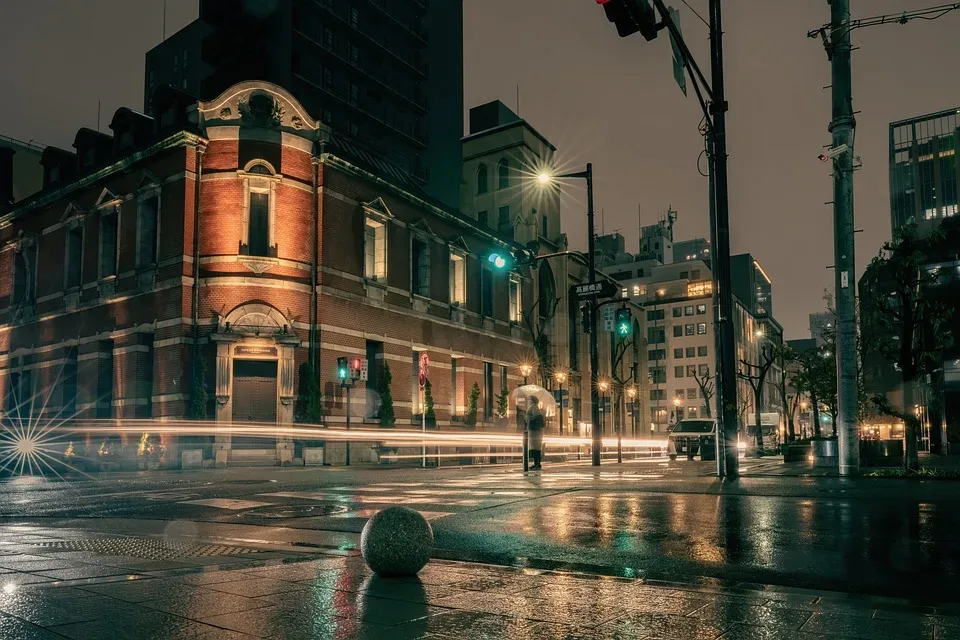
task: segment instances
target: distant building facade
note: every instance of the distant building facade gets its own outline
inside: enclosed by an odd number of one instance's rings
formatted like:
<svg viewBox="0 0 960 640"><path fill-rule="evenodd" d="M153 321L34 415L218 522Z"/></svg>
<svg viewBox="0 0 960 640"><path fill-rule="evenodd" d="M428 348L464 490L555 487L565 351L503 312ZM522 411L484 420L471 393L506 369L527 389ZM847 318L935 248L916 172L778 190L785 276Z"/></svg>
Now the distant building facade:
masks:
<svg viewBox="0 0 960 640"><path fill-rule="evenodd" d="M43 184L43 169L41 162L43 147L29 142L25 142L0 135L0 212L4 206L23 199L35 193L41 189Z"/></svg>

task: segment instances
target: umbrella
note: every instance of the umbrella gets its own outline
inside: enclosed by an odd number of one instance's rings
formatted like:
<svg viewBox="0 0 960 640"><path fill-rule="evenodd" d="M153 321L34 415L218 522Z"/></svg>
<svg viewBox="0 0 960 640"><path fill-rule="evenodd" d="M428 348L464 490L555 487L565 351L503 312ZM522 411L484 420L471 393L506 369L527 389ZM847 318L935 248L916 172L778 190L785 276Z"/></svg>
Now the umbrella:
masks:
<svg viewBox="0 0 960 640"><path fill-rule="evenodd" d="M529 398L536 397L539 401L541 409L545 417L549 419L556 415L556 400L552 392L537 385L528 384L518 388L511 393L514 404L518 411L522 412L526 410L529 405Z"/></svg>

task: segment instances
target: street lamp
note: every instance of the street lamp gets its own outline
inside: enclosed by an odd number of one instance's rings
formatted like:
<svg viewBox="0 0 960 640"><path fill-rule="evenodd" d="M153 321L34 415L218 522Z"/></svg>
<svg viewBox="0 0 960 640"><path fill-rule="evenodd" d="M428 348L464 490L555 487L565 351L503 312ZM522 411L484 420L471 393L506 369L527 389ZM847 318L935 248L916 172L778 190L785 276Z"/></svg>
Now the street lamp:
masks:
<svg viewBox="0 0 960 640"><path fill-rule="evenodd" d="M528 363L522 363L520 366L520 370L523 377L523 384L526 385L528 384L528 378L532 371L532 366Z"/></svg>
<svg viewBox="0 0 960 640"><path fill-rule="evenodd" d="M606 379L600 379L596 385L599 392L599 410L600 416L599 429L593 430L602 436L602 432L605 425L605 404L606 394L610 387L610 382Z"/></svg>
<svg viewBox="0 0 960 640"><path fill-rule="evenodd" d="M560 435L563 435L564 412L563 393L563 386L567 379L567 373L563 370L559 370L554 373L554 377L558 385L559 391L559 409L560 413L559 430Z"/></svg>
<svg viewBox="0 0 960 640"><path fill-rule="evenodd" d="M631 416L632 436L636 438L638 408L636 401L638 392L636 387L631 386L626 389L626 393L631 402Z"/></svg>
<svg viewBox="0 0 960 640"><path fill-rule="evenodd" d="M594 426L592 430L592 466L600 466L601 435L597 427L600 417L598 391L597 387L599 366L597 327L597 299L593 298L587 301L588 313L591 383L591 420ZM593 183L592 163L587 163L584 171L555 175L548 171L540 171L537 176L537 182L544 187L554 184L557 179L573 178L586 180L587 202L588 268L589 268L588 281L591 285L597 281L595 254Z"/></svg>

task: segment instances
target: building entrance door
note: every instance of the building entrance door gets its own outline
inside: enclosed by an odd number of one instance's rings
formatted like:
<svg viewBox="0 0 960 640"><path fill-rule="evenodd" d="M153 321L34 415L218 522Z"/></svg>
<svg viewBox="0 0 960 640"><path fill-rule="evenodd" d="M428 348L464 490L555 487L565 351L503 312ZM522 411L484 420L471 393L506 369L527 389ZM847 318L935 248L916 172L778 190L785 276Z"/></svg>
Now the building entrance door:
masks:
<svg viewBox="0 0 960 640"><path fill-rule="evenodd" d="M272 360L233 360L233 421L238 422L277 423L277 362ZM272 448L275 443L264 438L245 436L233 436L232 443L233 448ZM271 434L269 438L276 437Z"/></svg>

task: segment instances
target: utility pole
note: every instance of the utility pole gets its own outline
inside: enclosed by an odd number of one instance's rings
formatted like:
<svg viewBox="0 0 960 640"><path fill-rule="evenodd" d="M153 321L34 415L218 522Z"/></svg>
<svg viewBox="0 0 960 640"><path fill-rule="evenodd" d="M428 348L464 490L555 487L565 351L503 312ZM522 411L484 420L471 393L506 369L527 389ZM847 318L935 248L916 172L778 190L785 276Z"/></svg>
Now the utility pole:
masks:
<svg viewBox="0 0 960 640"><path fill-rule="evenodd" d="M725 115L728 109L724 89L721 11L720 0L710 0L711 87L713 98L709 108L713 116L711 133L713 152L714 195L716 212L716 228L717 244L713 249L717 263L716 276L719 325L716 329L719 335L720 365L718 385L718 412L721 417L725 476L729 478L739 478L738 422L736 372L736 350L734 330L734 307L731 281L728 182Z"/></svg>
<svg viewBox="0 0 960 640"><path fill-rule="evenodd" d="M600 402L597 384L599 380L599 366L597 324L597 315L598 307L597 300L594 296L588 301L589 309L590 341L589 339L591 376L590 384L591 388L591 404L592 466L599 466L601 462L601 454L602 436L600 422ZM584 176L586 180L588 207L588 256L589 280L591 284L596 282L595 246L593 185L592 176L592 163L587 163Z"/></svg>
<svg viewBox="0 0 960 640"><path fill-rule="evenodd" d="M847 151L833 158L835 259L835 285L837 328L836 351L838 395L838 414L837 418L839 465L839 475L844 476L857 475L859 471L859 447L856 421L857 409L857 367L855 306L854 217L853 188L855 119L852 105L850 0L828 0L831 8L830 45L832 72L832 119L828 129L832 134L832 144L834 149L846 145Z"/></svg>
<svg viewBox="0 0 960 640"><path fill-rule="evenodd" d="M708 156L708 194L710 226L710 261L712 277L712 308L714 327L713 333L714 339L715 369L715 399L717 410L714 415L720 417L722 426L722 386L720 382L723 363L721 355L719 330L720 326L720 311L719 293L720 289L718 281L719 264L716 248L718 246L716 218L716 189L715 172L713 162L714 155L713 136L707 129L705 140ZM726 477L726 454L724 432L721 426L717 431L716 457L718 477Z"/></svg>

